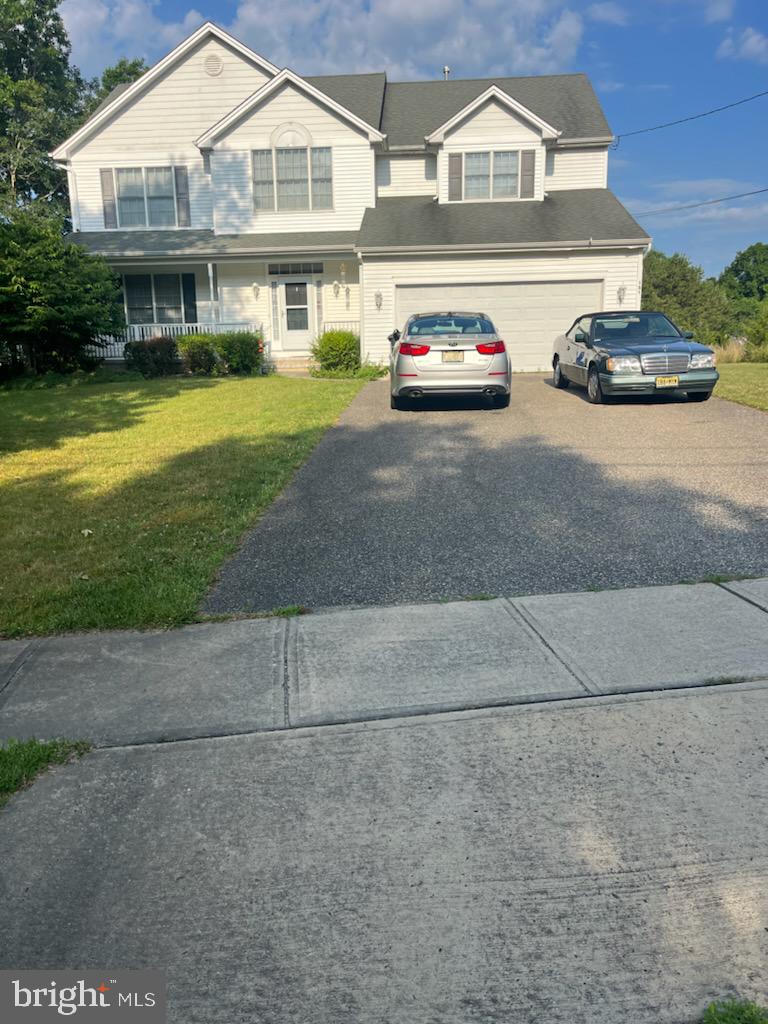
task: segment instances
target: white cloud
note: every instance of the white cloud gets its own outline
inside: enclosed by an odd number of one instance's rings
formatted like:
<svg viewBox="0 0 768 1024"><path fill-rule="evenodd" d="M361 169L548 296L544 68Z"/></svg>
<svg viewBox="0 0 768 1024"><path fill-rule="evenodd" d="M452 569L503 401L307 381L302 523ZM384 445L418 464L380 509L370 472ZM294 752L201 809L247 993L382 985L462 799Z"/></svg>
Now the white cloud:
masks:
<svg viewBox="0 0 768 1024"><path fill-rule="evenodd" d="M299 17L286 17L285 7L260 0L240 0L228 28L234 35L280 66L289 66L302 73L313 74L386 70L392 80L403 78L438 78L443 64L450 64L454 77L557 72L569 70L582 42L583 16L567 7L567 0L516 0L514 6L500 0L303 0ZM162 21L160 0L64 0L60 8L73 43L73 58L89 76L121 56L141 56L153 63L206 19L194 9L172 22Z"/></svg>
<svg viewBox="0 0 768 1024"><path fill-rule="evenodd" d="M606 93L611 93L619 91L624 88L624 83L612 80L601 80L596 83L597 90Z"/></svg>
<svg viewBox="0 0 768 1024"><path fill-rule="evenodd" d="M706 23L712 23L729 20L734 12L735 0L710 0L705 6L704 14Z"/></svg>
<svg viewBox="0 0 768 1024"><path fill-rule="evenodd" d="M586 11L587 16L594 21L619 26L627 25L628 19L628 13L622 6L617 3L607 0L607 2L600 2L591 4Z"/></svg>
<svg viewBox="0 0 768 1024"><path fill-rule="evenodd" d="M753 28L748 27L736 34L731 30L726 34L717 51L717 58L728 58L753 61L760 63L768 64L768 36Z"/></svg>
<svg viewBox="0 0 768 1024"><path fill-rule="evenodd" d="M86 75L93 75L123 56L130 58L141 57L152 63L197 28L205 19L197 10L189 9L181 21L166 22L157 17L158 0L64 0L59 8L72 44L74 61Z"/></svg>

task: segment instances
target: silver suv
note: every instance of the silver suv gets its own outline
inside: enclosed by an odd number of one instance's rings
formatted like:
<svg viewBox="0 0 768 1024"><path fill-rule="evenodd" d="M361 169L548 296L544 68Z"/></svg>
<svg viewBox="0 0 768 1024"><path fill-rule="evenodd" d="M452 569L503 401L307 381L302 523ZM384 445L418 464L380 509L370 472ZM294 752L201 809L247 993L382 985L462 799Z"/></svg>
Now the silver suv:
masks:
<svg viewBox="0 0 768 1024"><path fill-rule="evenodd" d="M397 329L389 337L390 345L391 405L393 409L403 408L405 403L432 394L482 394L492 398L497 407L503 408L509 406L511 385L511 365L505 343L499 336L490 318L484 313L453 312L415 314L407 322L402 335Z"/></svg>

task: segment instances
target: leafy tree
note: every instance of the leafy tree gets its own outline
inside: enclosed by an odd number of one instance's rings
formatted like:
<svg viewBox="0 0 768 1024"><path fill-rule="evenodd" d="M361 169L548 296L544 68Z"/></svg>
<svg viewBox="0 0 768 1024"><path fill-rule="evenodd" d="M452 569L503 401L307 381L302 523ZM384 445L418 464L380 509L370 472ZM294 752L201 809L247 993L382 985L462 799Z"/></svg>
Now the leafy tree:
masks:
<svg viewBox="0 0 768 1024"><path fill-rule="evenodd" d="M745 334L747 338L746 355L748 359L755 361L768 361L768 296L758 307L756 315L746 326Z"/></svg>
<svg viewBox="0 0 768 1024"><path fill-rule="evenodd" d="M116 64L106 68L99 77L93 80L90 85L92 93L88 103L88 112L89 116L96 108L111 92L117 86L123 84L131 84L149 69L143 58L130 59L123 57Z"/></svg>
<svg viewBox="0 0 768 1024"><path fill-rule="evenodd" d="M17 210L12 217L0 221L0 334L6 349L6 360L18 369L27 366L40 373L50 370L65 371L87 363L86 346L98 344L98 334L118 331L123 323L123 312L118 279L103 259L89 254L81 247L64 241L61 220L32 210Z"/></svg>
<svg viewBox="0 0 768 1024"><path fill-rule="evenodd" d="M65 197L65 176L46 154L73 130L83 114L86 86L79 71L70 63L70 44L58 9L58 0L0 0L0 197L11 206L27 203L37 198L46 201L63 201Z"/></svg>
<svg viewBox="0 0 768 1024"><path fill-rule="evenodd" d="M714 280L704 278L702 269L692 264L686 255L678 253L668 256L659 251L651 251L646 258L644 266L642 305L644 309L656 309L665 313L682 328L694 331L698 340L710 345L724 342L735 330L738 323L737 311L733 307L725 290Z"/></svg>
<svg viewBox="0 0 768 1024"><path fill-rule="evenodd" d="M721 275L720 282L728 291L732 295L760 301L768 297L768 243L757 242L738 254Z"/></svg>

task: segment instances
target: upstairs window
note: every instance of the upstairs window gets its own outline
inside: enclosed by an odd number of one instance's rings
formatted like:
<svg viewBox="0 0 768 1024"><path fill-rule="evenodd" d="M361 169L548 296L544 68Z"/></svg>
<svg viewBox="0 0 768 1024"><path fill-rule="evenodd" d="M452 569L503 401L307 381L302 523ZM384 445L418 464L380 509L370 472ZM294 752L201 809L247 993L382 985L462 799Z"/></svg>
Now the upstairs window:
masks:
<svg viewBox="0 0 768 1024"><path fill-rule="evenodd" d="M449 201L520 199L533 198L535 187L535 163L536 155L534 150L517 151L490 151L449 154L448 163Z"/></svg>
<svg viewBox="0 0 768 1024"><path fill-rule="evenodd" d="M254 210L321 210L332 209L333 203L332 170L332 156L330 147L292 147L253 151L252 156Z"/></svg>
<svg viewBox="0 0 768 1024"><path fill-rule="evenodd" d="M100 173L105 228L182 227L191 226L187 167L157 167L103 168Z"/></svg>

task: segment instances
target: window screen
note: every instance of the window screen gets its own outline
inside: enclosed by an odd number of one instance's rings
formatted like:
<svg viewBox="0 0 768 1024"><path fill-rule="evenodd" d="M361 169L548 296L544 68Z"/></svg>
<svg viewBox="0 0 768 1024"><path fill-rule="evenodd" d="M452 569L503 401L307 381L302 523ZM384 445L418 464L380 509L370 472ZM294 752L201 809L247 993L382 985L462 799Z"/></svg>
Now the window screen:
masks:
<svg viewBox="0 0 768 1024"><path fill-rule="evenodd" d="M176 221L173 173L171 167L152 167L146 169L147 206L150 226L175 226Z"/></svg>
<svg viewBox="0 0 768 1024"><path fill-rule="evenodd" d="M253 179L254 209L259 210L274 210L274 190L272 156L272 150L257 150L252 153Z"/></svg>
<svg viewBox="0 0 768 1024"><path fill-rule="evenodd" d="M141 168L127 168L116 171L118 211L120 227L146 226L143 173Z"/></svg>
<svg viewBox="0 0 768 1024"><path fill-rule="evenodd" d="M490 198L490 153L466 153L464 161L464 199L471 199Z"/></svg>
<svg viewBox="0 0 768 1024"><path fill-rule="evenodd" d="M143 324L152 323L154 319L152 295L152 284L151 275L125 275L124 281L128 324Z"/></svg>
<svg viewBox="0 0 768 1024"><path fill-rule="evenodd" d="M333 206L332 187L332 177L331 148L312 148L311 153L312 179L312 209L329 209Z"/></svg>
<svg viewBox="0 0 768 1024"><path fill-rule="evenodd" d="M156 306L157 323L181 323L183 319L180 274L159 274L154 276L155 308Z"/></svg>
<svg viewBox="0 0 768 1024"><path fill-rule="evenodd" d="M279 210L289 210L293 209L304 210L309 208L309 188L307 150L303 149L276 149L277 200L277 206Z"/></svg>
<svg viewBox="0 0 768 1024"><path fill-rule="evenodd" d="M518 152L495 152L493 159L493 195L495 199L501 198L518 197Z"/></svg>

